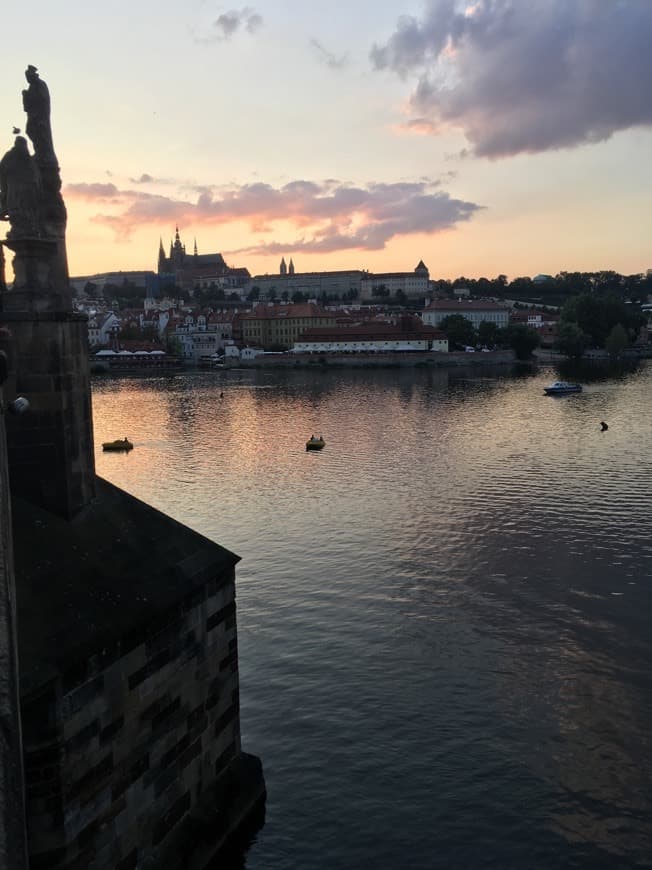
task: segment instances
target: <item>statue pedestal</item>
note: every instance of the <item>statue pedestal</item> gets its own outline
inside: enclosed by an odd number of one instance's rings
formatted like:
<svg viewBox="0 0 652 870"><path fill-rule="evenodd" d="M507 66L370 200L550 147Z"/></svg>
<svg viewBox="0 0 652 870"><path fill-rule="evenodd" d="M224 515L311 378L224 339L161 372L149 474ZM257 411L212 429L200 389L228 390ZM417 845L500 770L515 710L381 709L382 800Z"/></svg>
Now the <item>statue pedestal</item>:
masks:
<svg viewBox="0 0 652 870"><path fill-rule="evenodd" d="M46 312L72 311L72 293L70 288L64 261L62 266L59 241L55 239L29 238L12 239L8 238L0 244L14 252L13 266L15 278L12 290L3 295L2 304L3 311L39 314Z"/></svg>

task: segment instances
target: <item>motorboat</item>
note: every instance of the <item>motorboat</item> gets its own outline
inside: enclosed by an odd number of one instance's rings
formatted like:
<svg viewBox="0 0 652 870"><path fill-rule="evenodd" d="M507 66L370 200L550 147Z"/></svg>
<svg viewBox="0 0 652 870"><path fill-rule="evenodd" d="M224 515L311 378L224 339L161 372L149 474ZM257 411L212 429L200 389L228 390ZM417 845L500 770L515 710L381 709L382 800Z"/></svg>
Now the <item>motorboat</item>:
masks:
<svg viewBox="0 0 652 870"><path fill-rule="evenodd" d="M105 442L101 445L104 451L129 451L133 449L134 444L126 438L122 439L118 439L110 442Z"/></svg>
<svg viewBox="0 0 652 870"><path fill-rule="evenodd" d="M559 395L582 392L582 384L574 383L563 381L556 381L544 389L545 395Z"/></svg>
<svg viewBox="0 0 652 870"><path fill-rule="evenodd" d="M312 435L310 439L306 443L306 450L321 450L325 446L325 442L323 436L316 436Z"/></svg>

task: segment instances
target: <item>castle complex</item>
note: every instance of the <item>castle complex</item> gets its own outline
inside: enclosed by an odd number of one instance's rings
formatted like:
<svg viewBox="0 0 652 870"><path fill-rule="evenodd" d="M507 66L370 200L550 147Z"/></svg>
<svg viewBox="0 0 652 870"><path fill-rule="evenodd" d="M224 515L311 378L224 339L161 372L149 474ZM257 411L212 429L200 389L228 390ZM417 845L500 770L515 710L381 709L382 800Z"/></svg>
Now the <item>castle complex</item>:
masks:
<svg viewBox="0 0 652 870"><path fill-rule="evenodd" d="M157 271L162 283L166 280L183 290L192 290L196 287L200 287L213 285L225 289L233 290L244 287L251 275L246 268L233 268L228 266L220 253L199 254L195 240L193 253L188 255L185 244L181 240L178 227L176 227L174 241L170 241L169 256L165 255L162 239L160 240Z"/></svg>

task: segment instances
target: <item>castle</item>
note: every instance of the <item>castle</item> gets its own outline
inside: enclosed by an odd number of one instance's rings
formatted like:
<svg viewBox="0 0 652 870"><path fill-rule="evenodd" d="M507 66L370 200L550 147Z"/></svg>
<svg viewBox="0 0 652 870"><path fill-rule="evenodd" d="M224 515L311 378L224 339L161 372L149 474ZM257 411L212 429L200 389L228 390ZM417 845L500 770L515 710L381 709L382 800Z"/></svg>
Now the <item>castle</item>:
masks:
<svg viewBox="0 0 652 870"><path fill-rule="evenodd" d="M159 246L157 271L162 284L166 281L183 290L192 290L196 287L207 287L212 285L227 290L231 290L243 287L251 277L247 268L234 268L227 265L221 253L198 254L196 239L192 255L186 252L186 245L181 241L178 225L175 230L174 241L170 241L169 256L165 254L162 239Z"/></svg>

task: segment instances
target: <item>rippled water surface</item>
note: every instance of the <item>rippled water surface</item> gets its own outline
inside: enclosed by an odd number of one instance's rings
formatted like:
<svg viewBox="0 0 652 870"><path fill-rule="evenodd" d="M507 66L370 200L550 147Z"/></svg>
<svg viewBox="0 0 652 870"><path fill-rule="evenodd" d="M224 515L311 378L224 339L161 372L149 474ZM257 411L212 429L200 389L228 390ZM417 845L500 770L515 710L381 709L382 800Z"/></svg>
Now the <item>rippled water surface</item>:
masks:
<svg viewBox="0 0 652 870"><path fill-rule="evenodd" d="M93 389L95 443L128 435L137 445L130 455L96 453L98 473L239 554L238 609L243 747L263 759L268 791L266 822L244 860L247 870L491 868L652 868L652 415L652 366L621 378L592 382L579 395L545 398L542 388L556 375L550 370L524 377L421 370L269 373L254 372L192 373L153 379L96 380ZM306 453L305 439L323 432L327 446L322 453Z"/></svg>

